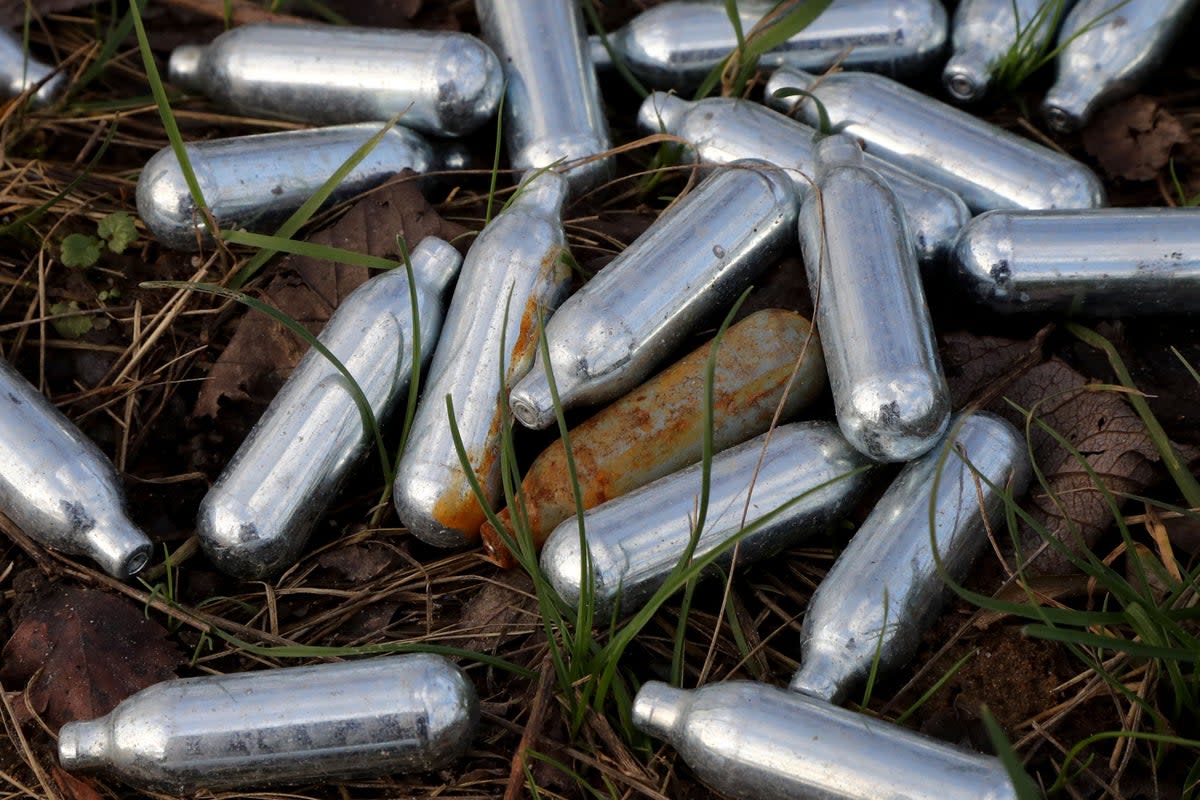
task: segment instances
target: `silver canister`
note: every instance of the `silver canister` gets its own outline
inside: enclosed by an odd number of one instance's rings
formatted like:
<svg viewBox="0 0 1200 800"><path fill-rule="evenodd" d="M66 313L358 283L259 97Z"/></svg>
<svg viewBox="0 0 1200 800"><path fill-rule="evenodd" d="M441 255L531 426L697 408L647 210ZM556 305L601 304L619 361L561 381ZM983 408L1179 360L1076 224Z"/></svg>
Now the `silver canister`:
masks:
<svg viewBox="0 0 1200 800"><path fill-rule="evenodd" d="M730 304L753 279L779 259L792 240L797 201L793 185L782 171L762 161L744 161L716 171L654 222L649 229L567 301L545 328L558 396L563 408L607 402L632 389L681 343L683 337L708 314ZM525 426L541 430L554 422L555 414L544 364L540 358L526 377L514 387L509 398L514 416Z"/></svg>
<svg viewBox="0 0 1200 800"><path fill-rule="evenodd" d="M417 538L439 547L458 547L479 539L479 528L486 518L461 463L452 435L445 397L452 397L456 425L471 467L492 509L501 498L500 455L504 403L510 386L528 372L538 355L539 320L551 314L569 290L570 274L563 257L567 247L560 213L568 191L568 180L556 172L540 172L526 180L508 207L483 230L470 248L447 315L446 323L394 482L394 501L399 519Z"/></svg>
<svg viewBox="0 0 1200 800"><path fill-rule="evenodd" d="M577 196L609 180L614 173L614 156L597 157L612 147L594 67L588 51L581 6L576 0L475 0L483 36L502 61L507 87L503 110L503 131L512 168L523 172L564 162L577 162L566 171L572 196Z"/></svg>
<svg viewBox="0 0 1200 800"><path fill-rule="evenodd" d="M997 127L966 112L926 96L884 76L860 72L844 72L817 78L811 74L785 68L776 72L767 83L766 96L770 105L795 114L810 125L819 123L815 105L799 96L775 97L776 91L794 87L809 91L823 103L832 125L863 142L868 152L945 187L960 195L974 213L1001 208L1045 209L1102 207L1106 196L1099 178L1088 168L1072 158Z"/></svg>
<svg viewBox="0 0 1200 800"><path fill-rule="evenodd" d="M951 34L953 54L943 69L942 81L948 93L959 102L976 102L986 94L992 81L997 62L1008 56L1020 38L1023 47L1037 48L1049 43L1054 36L1065 12L1074 0L963 0L955 10Z"/></svg>
<svg viewBox="0 0 1200 800"><path fill-rule="evenodd" d="M1097 109L1133 92L1165 58L1172 42L1185 28L1184 24L1197 6L1197 0L1080 0L1064 20L1058 39L1061 50L1056 59L1056 80L1043 100L1042 113L1050 127L1060 132L1068 132L1086 125Z"/></svg>
<svg viewBox="0 0 1200 800"><path fill-rule="evenodd" d="M382 122L268 133L190 143L185 147L204 199L219 228L263 230L281 222L310 198L358 149L379 132ZM173 150L167 146L148 161L139 178L136 193L138 212L144 223L161 243L172 249L194 251L211 238ZM433 150L420 135L403 127L392 127L332 193L328 203L336 203L377 186L405 168L422 174L438 166Z"/></svg>
<svg viewBox="0 0 1200 800"><path fill-rule="evenodd" d="M1028 484L1031 472L1025 442L1011 424L989 413L960 417L940 446L903 469L822 580L806 611L801 637L801 667L791 679L791 690L837 704L876 667L882 673L905 664L915 653L925 629L936 619L947 591L943 576L960 581L988 542L988 526L1003 522L1006 491L1019 498ZM934 524L930 526L931 504Z"/></svg>
<svg viewBox="0 0 1200 800"><path fill-rule="evenodd" d="M11 98L19 96L41 82L46 81L30 96L29 103L32 108L44 108L51 104L66 86L67 76L63 73L55 73L55 69L34 59L27 51L19 34L8 29L0 29L0 94Z"/></svg>
<svg viewBox="0 0 1200 800"><path fill-rule="evenodd" d="M863 453L878 461L908 461L931 449L945 432L950 417L950 402L918 269L903 216L887 183L864 163L863 153L850 137L839 135L822 138L815 147L818 188L801 207L799 226L801 246L839 424L847 439Z"/></svg>
<svg viewBox="0 0 1200 800"><path fill-rule="evenodd" d="M401 125L439 136L458 136L473 132L496 113L504 82L499 61L488 47L468 33L264 23L245 25L223 33L206 46L186 45L174 49L169 62L169 81L185 89L204 93L221 106L241 114L279 117L320 125L387 120L402 112Z"/></svg>
<svg viewBox="0 0 1200 800"><path fill-rule="evenodd" d="M1026 212L997 211L978 216L964 228L950 259L956 278L975 299L1000 312L1051 312L1096 316L1130 316L1159 313L1191 313L1200 308L1200 208L1125 208L1078 211Z"/></svg>
<svg viewBox="0 0 1200 800"><path fill-rule="evenodd" d="M142 570L152 555L152 543L128 518L117 472L105 454L7 362L0 358L0 510L31 538L65 553L90 557L111 575L122 580Z"/></svg>
<svg viewBox="0 0 1200 800"><path fill-rule="evenodd" d="M743 537L738 546L738 565L746 565L771 556L822 530L852 506L866 484L866 471L854 472L870 462L847 443L832 423L800 422L777 427L767 440L767 433L716 455L712 460L709 502L705 524L694 550L695 559L728 545L718 562L728 568L733 552L728 541L746 526L762 525ZM606 623L615 607L624 615L639 609L658 590L685 553L697 518L702 466L695 464L585 512L583 520L592 572L593 608L597 622ZM541 556L541 568L552 585L569 605L577 604L584 580L578 521L572 517L560 524L548 538Z"/></svg>
<svg viewBox="0 0 1200 800"><path fill-rule="evenodd" d="M939 57L947 37L947 14L939 0L835 0L811 24L759 58L759 66L772 69L786 65L819 73L839 62L843 67L903 75L916 74ZM680 90L694 88L738 47L737 37L724 4L691 0L676 0L645 10L624 27L608 35L610 44L634 74L654 87ZM741 27L748 35L776 4L758 1L738 4ZM598 35L590 38L591 55L598 68L611 66L611 56Z"/></svg>
<svg viewBox="0 0 1200 800"><path fill-rule="evenodd" d="M815 172L813 152L815 129L756 103L730 98L712 98L691 102L664 92L654 92L643 101L638 118L639 126L645 134L664 132L686 139L692 156L702 162L721 165L748 158L760 158L782 168L792 180L801 200L808 195ZM972 216L963 201L953 192L868 154L865 162L885 178L894 191L907 219L918 257L923 264L944 263L960 230Z"/></svg>
<svg viewBox="0 0 1200 800"><path fill-rule="evenodd" d="M449 765L467 749L478 723L479 711L474 687L461 670L440 655L416 654L175 680L155 684L122 701L111 713L93 720L66 723L59 732L59 763L67 770L106 770L137 787L176 795L304 782L325 782L347 777L429 771Z"/></svg>
<svg viewBox="0 0 1200 800"><path fill-rule="evenodd" d="M223 571L240 577L261 578L276 574L296 561L311 532L347 476L375 442L366 428L343 375L321 352L309 350L201 503L196 530L206 554ZM369 280L344 299L318 338L354 378L380 423L410 385L414 329L408 271L399 267ZM411 260L417 304L422 362L433 350L442 322L442 294L457 272L462 258L454 247L442 240L429 236L413 251Z"/></svg>
<svg viewBox="0 0 1200 800"><path fill-rule="evenodd" d="M637 729L670 743L701 780L731 797L759 800L1014 800L1018 796L1000 759L964 750L884 721L764 684L746 681L725 681L690 690L677 689L656 680L643 684L633 703L632 722Z"/></svg>

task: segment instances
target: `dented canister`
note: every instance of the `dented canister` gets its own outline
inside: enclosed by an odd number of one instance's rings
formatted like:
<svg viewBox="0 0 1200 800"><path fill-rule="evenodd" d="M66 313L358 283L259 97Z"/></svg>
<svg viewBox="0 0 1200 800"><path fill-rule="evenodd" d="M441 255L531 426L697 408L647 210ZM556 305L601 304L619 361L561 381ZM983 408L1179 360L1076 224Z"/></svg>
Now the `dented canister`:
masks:
<svg viewBox="0 0 1200 800"><path fill-rule="evenodd" d="M731 303L755 277L781 258L792 238L797 202L792 182L778 169L762 161L742 161L715 172L675 205L565 303L545 328L558 398L563 408L604 402L624 394L642 381L704 316ZM539 359L527 376L513 388L509 401L514 415L525 427L546 428L556 419L544 363Z"/></svg>
<svg viewBox="0 0 1200 800"><path fill-rule="evenodd" d="M837 63L847 68L882 72L894 75L910 75L921 71L939 57L947 37L947 14L939 0L834 0L814 21L778 46L759 56L758 66L771 69L786 65L819 73ZM648 8L622 28L608 35L609 43L633 74L656 88L683 90L696 87L738 47L738 37L724 4L691 0L677 0ZM759 1L740 3L737 8L742 30L748 37L777 4ZM612 57L598 34L590 39L591 56L598 69L611 66Z"/></svg>
<svg viewBox="0 0 1200 800"><path fill-rule="evenodd" d="M746 527L759 525L738 542L737 563L742 566L772 556L811 535L823 531L851 507L865 486L867 460L852 447L830 422L799 422L786 425L713 456L707 516L692 556L698 558L729 545L717 562L727 568L734 554L730 540ZM638 610L658 590L686 552L697 519L702 465L695 464L585 512L583 520L591 569L590 592L596 623L605 625L615 610L622 615ZM551 533L540 557L545 577L569 605L577 604L585 580L578 522L568 518Z"/></svg>
<svg viewBox="0 0 1200 800"><path fill-rule="evenodd" d="M348 475L374 443L372 432L365 427L345 377L325 355L314 349L307 352L201 503L196 530L206 554L222 571L239 577L260 578L275 575L295 562L310 534ZM412 371L414 325L407 269L397 267L362 284L340 304L318 339L351 374L380 423L408 387ZM412 252L411 263L416 297L422 362L432 353L442 322L442 294L456 275L462 259L455 247L440 239L429 236Z"/></svg>
<svg viewBox="0 0 1200 800"><path fill-rule="evenodd" d="M142 570L152 555L152 543L128 518L118 476L110 460L14 368L0 358L0 511L32 538L56 550L93 559L109 574L122 580Z"/></svg>
<svg viewBox="0 0 1200 800"><path fill-rule="evenodd" d="M1072 211L1031 212L997 211L978 216L965 227L955 246L951 262L957 278L974 298L999 312L1052 312L1096 316L1129 316L1160 313L1194 313L1200 305L1200 208L1122 208Z"/></svg>
<svg viewBox="0 0 1200 800"><path fill-rule="evenodd" d="M945 432L950 413L950 402L917 265L904 218L886 181L866 166L859 146L844 134L822 138L815 146L817 189L802 205L799 226L801 245L839 425L849 441L863 453L879 461L908 461L931 449Z"/></svg>
<svg viewBox="0 0 1200 800"><path fill-rule="evenodd" d="M539 320L552 314L569 289L570 274L565 262L566 242L560 214L568 189L567 179L555 172L535 173L520 186L507 208L487 225L469 249L445 324L394 483L394 501L400 521L421 540L440 547L457 547L476 540L485 517L455 447L445 399L452 396L455 421L467 458L492 509L501 497L500 453L505 400L510 386L528 372L538 355Z"/></svg>
<svg viewBox="0 0 1200 800"><path fill-rule="evenodd" d="M756 103L732 98L712 98L691 102L664 92L653 92L643 102L638 115L639 128L646 134L665 132L685 139L693 156L700 161L720 165L746 158L760 158L782 168L792 180L801 199L807 196L815 175L813 150L814 129ZM918 257L923 264L940 264L945 260L959 231L972 216L963 201L953 192L868 154L865 162L885 178L894 191L908 221Z"/></svg>
<svg viewBox="0 0 1200 800"><path fill-rule="evenodd" d="M713 343L707 343L568 433L582 506L586 510L701 460L704 431L703 413L705 377ZM713 449L718 452L766 431L778 410L780 420L786 422L819 395L825 387L825 370L819 342L806 318L784 309L763 309L728 328L717 350L713 378ZM532 464L522 480L523 515L536 551L557 525L577 512L562 439L547 448ZM517 564L492 525L485 521L480 530L485 548L494 561L507 568ZM511 534L508 508L498 515Z"/></svg>
<svg viewBox="0 0 1200 800"><path fill-rule="evenodd" d="M54 68L35 59L27 52L20 35L10 30L0 28L0 93L5 97L18 97L38 84L43 84L30 95L29 103L32 108L43 108L51 104L65 88L67 81L66 73L56 73Z"/></svg>
<svg viewBox="0 0 1200 800"><path fill-rule="evenodd" d="M887 722L768 685L747 681L725 681L690 690L677 689L656 680L642 685L633 703L632 722L638 730L671 743L697 775L711 786L732 797L759 800L1014 800L1018 795L1000 759L974 753Z"/></svg>
<svg viewBox="0 0 1200 800"><path fill-rule="evenodd" d="M838 73L820 77L786 68L777 71L767 83L766 96L772 106L792 112L810 125L817 125L819 115L813 102L803 102L803 96L775 97L777 91L796 87L812 93L823 104L832 125L863 142L867 152L958 193L974 213L1001 208L1049 209L1098 207L1105 204L1105 194L1098 176L1078 161L998 127L883 76L859 72Z"/></svg>
<svg viewBox="0 0 1200 800"><path fill-rule="evenodd" d="M611 148L611 140L595 73L588 50L580 4L574 0L475 0L482 33L502 61L507 87L503 110L503 131L512 168L522 172L567 162L576 162L566 170L572 196L577 196L611 179L614 171L614 156L597 157Z"/></svg>
<svg viewBox="0 0 1200 800"><path fill-rule="evenodd" d="M258 23L241 26L221 34L208 45L184 45L173 50L169 62L169 81L183 88L204 93L221 106L242 114L278 117L320 125L388 120L399 113L402 126L441 136L459 136L474 131L495 114L504 84L499 61L487 45L465 33L307 24Z"/></svg>
<svg viewBox="0 0 1200 800"><path fill-rule="evenodd" d="M875 669L881 674L906 663L914 654L927 627L936 619L947 590L944 580L960 581L987 544L989 527L1002 523L1006 494L1019 499L1028 484L1031 472L1025 442L1016 429L1002 418L983 412L959 418L939 447L904 468L821 581L807 609L801 636L801 667L791 679L790 689L837 704Z"/></svg>
<svg viewBox="0 0 1200 800"><path fill-rule="evenodd" d="M1197 0L1080 0L1064 21L1058 37L1060 51L1056 60L1056 80L1043 100L1042 113L1050 127L1060 132L1069 132L1086 125L1097 109L1133 92L1164 59L1173 41L1185 28L1185 23L1197 6Z"/></svg>
<svg viewBox="0 0 1200 800"><path fill-rule="evenodd" d="M66 723L59 732L59 763L67 770L106 770L133 786L176 795L304 782L324 782L347 777L428 771L447 766L466 750L477 726L480 711L474 687L464 673L445 658L430 654L410 654L364 660L172 680L155 684L122 701L111 713L97 719Z"/></svg>
<svg viewBox="0 0 1200 800"><path fill-rule="evenodd" d="M382 123L359 124L269 133L189 143L184 146L207 208L219 228L265 230L285 220L331 178L355 152L380 131ZM211 240L201 210L190 191L174 151L168 146L151 158L142 171L136 190L137 209L143 222L160 242L174 250L194 251ZM398 126L390 128L333 192L326 204L340 202L380 184L406 168L422 174L439 165L429 144L417 133Z"/></svg>
<svg viewBox="0 0 1200 800"><path fill-rule="evenodd" d="M951 34L953 54L943 70L942 81L948 93L961 103L979 101L988 91L998 62L1008 57L1020 57L1025 51L1009 56L1015 47L1033 49L1043 47L1052 40L1073 0L963 0L954 12Z"/></svg>

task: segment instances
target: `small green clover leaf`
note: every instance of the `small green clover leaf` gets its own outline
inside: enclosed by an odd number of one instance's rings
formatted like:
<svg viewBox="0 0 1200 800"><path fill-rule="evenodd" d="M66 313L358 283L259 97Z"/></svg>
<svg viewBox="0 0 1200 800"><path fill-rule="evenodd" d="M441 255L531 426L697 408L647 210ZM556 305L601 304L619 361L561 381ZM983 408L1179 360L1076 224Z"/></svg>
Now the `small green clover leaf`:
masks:
<svg viewBox="0 0 1200 800"><path fill-rule="evenodd" d="M131 244L137 240L138 236L133 217L125 212L114 212L104 217L98 224L98 232L100 237L107 241L108 249L115 253L121 253Z"/></svg>
<svg viewBox="0 0 1200 800"><path fill-rule="evenodd" d="M81 269L86 269L96 264L102 252L99 240L92 236L77 233L66 236L61 243L61 260L66 266Z"/></svg>

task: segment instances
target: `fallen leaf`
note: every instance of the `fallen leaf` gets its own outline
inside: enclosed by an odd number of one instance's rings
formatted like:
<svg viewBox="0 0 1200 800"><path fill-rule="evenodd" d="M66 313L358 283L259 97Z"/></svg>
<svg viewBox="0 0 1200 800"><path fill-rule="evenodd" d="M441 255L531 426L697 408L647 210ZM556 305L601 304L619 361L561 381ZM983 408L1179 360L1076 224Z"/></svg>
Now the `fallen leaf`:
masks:
<svg viewBox="0 0 1200 800"><path fill-rule="evenodd" d="M1115 496L1140 493L1154 480L1159 455L1138 416L1118 392L1082 389L1091 382L1057 357L1030 370L1011 385L1004 396L1020 407L1033 410L1037 418L1059 433L1082 455L1098 479ZM1046 478L1049 492L1036 485L1032 486L1025 504L1037 524L1076 551L1091 547L1099 535L1113 524L1112 512L1099 486L1072 453L1036 424L1029 429L1034 457ZM1077 571L1065 556L1048 547L1030 564L1037 573L1066 574ZM1022 549L1027 555L1044 546L1043 538L1032 528L1024 529ZM1024 417L1003 401L992 408L1024 430Z"/></svg>
<svg viewBox="0 0 1200 800"><path fill-rule="evenodd" d="M264 315L251 312L243 316L231 340L214 365L199 394L192 416L218 417L222 398L267 404L307 349L307 345L284 327ZM467 229L445 220L429 205L413 181L403 181L387 186L355 204L335 225L311 235L307 241L376 256L398 258L396 236L403 236L411 249L430 234L450 241ZM342 299L370 277L366 268L293 255L279 261L276 276L262 293L261 299L289 315L317 335Z"/></svg>
<svg viewBox="0 0 1200 800"><path fill-rule="evenodd" d="M1139 417L1117 391L1083 389L1093 382L1056 357L1041 363L1041 341L1048 329L1026 342L958 333L942 337L943 363L956 407L982 399L984 408L1004 416L1025 434L1027 421L1019 409L1032 410L1036 417L1058 433L1079 452L1104 486L1116 496L1139 493L1154 480L1159 456ZM1022 504L1036 524L1077 552L1092 545L1100 534L1112 525L1112 513L1100 488L1070 451L1035 423L1028 430L1035 462L1046 477L1048 491L1034 482ZM1029 565L1034 573L1069 574L1078 572L1066 557L1047 545L1034 528L1023 524L1021 546L1024 557L1040 552Z"/></svg>
<svg viewBox="0 0 1200 800"><path fill-rule="evenodd" d="M57 584L22 608L19 623L0 655L0 680L17 687L29 683L30 700L38 709L43 708L46 721L56 729L68 721L92 719L110 712L123 699L146 687L175 676L175 670L185 662L181 654L168 639L166 629L145 618L140 608L128 601L100 590Z"/></svg>
<svg viewBox="0 0 1200 800"><path fill-rule="evenodd" d="M1087 152L1096 158L1107 176L1138 181L1153 180L1168 163L1173 146L1188 143L1189 137L1183 125L1177 118L1151 98L1144 95L1135 95L1100 112L1082 132L1082 141Z"/></svg>
<svg viewBox="0 0 1200 800"><path fill-rule="evenodd" d="M528 632L530 626L536 618L536 600L533 596L532 583L527 575L509 570L492 582L488 582L463 608L458 627L462 633L472 637L461 645L464 649L495 653L502 644Z"/></svg>
<svg viewBox="0 0 1200 800"><path fill-rule="evenodd" d="M72 800L102 800L102 796L94 787L90 780L86 778L70 774L57 765L51 765L51 772L52 777L59 790L65 798Z"/></svg>
<svg viewBox="0 0 1200 800"><path fill-rule="evenodd" d="M395 555L391 550L384 546L367 542L346 545L322 553L317 560L319 565L331 571L336 583L356 585L364 583L381 574L395 562Z"/></svg>

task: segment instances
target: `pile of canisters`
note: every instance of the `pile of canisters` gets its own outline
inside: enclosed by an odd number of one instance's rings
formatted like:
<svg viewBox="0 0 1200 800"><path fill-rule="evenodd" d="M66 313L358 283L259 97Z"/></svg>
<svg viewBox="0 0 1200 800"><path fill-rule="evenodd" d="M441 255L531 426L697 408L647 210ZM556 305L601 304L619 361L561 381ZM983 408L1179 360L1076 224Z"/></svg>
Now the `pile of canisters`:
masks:
<svg viewBox="0 0 1200 800"><path fill-rule="evenodd" d="M839 520L861 497L875 462L906 463L829 572L804 615L800 668L787 689L733 681L683 691L652 680L636 694L634 725L673 744L701 777L719 790L744 798L1014 798L1016 789L1001 763L839 706L870 672L903 666L940 608L946 577L960 579L1031 476L1023 438L1003 419L983 413L953 415L921 281L953 281L968 300L999 311L1129 315L1196 308L1200 298L1199 211L1189 209L1106 209L1101 183L1084 164L896 82L942 64L951 27L945 88L956 101L979 98L1017 37L1059 36L1058 77L1042 109L1051 127L1067 131L1146 76L1197 2L1172 0L962 0L951 26L938 0L837 0L809 27L764 56L766 100L683 99L738 43L723 2L672 1L650 8L620 30L588 41L577 0L476 0L483 41L461 33L250 24L170 56L169 81L235 113L288 118L324 127L187 144L204 206L169 148L150 159L136 189L140 219L166 247L195 250L211 244L216 227L272 230L366 144L370 147L332 197L352 197L407 168L420 173L462 165L459 149L424 137L459 137L489 123L502 103L509 164L522 175L515 195L461 254L440 238L414 243L410 268L375 276L343 301L319 338L345 369L310 351L200 505L196 532L209 559L230 575L266 580L296 563L329 502L371 445L364 413L347 389L350 374L376 417L385 420L407 390L414 358L423 363L422 396L394 482L395 512L412 534L437 547L480 546L500 565L513 566L515 527L529 532L551 584L571 603L588 587L596 621L641 608L683 558L728 565L735 537L740 565L771 556ZM105 718L63 726L59 754L64 768L107 768L134 785L181 793L440 767L467 748L479 714L471 682L443 657L420 655L165 682L131 697ZM146 564L152 547L126 515L112 464L10 367L0 362L0 509L32 537L126 578ZM596 71L618 62L654 89L637 114L641 131L676 136L707 176L612 262L571 295L563 205L615 177ZM532 465L523 481L524 509L501 509L501 444L506 406L522 426L547 429L564 409L611 404L569 433L589 552L582 552L564 444L551 445ZM674 365L663 364L697 328L723 316L742 292L798 244L808 273L816 324L781 308L753 313ZM50 103L62 76L28 61L18 42L4 40L9 89ZM710 356L713 456L702 528L696 531ZM829 382L837 420L793 422ZM753 30L771 4L739 3L742 29ZM814 131L825 114L837 135Z"/></svg>

